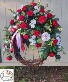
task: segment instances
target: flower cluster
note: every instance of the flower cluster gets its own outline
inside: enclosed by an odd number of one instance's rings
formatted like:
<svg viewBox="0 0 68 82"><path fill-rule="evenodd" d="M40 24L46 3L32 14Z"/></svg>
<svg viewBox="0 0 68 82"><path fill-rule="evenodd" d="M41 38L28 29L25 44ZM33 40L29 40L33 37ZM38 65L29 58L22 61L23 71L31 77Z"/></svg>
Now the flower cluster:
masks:
<svg viewBox="0 0 68 82"><path fill-rule="evenodd" d="M46 56L54 57L55 55L56 59L60 59L60 55L58 55L58 53L61 49L62 47L60 43L61 41L60 34L62 30L62 28L58 23L58 18L55 18L55 17L50 10L48 10L46 11L44 6L42 5L38 5L37 3L33 2L28 5L22 6L21 6L20 10L19 8L14 14L13 12L13 19L10 20L9 29L5 30L7 31L6 36L5 42L6 40L9 42L5 43L5 44L6 47L11 49L14 47L12 47L14 45L13 42L14 37L16 36L16 41L17 39L16 43L19 49L21 45L21 39L23 39L23 44L26 44L28 48L30 45L35 47L36 48L41 48L41 53L42 51L41 57L46 59L45 56L48 57ZM12 46L11 47L10 47L6 46L6 44L10 44L10 41ZM43 44L42 45L42 40L45 43ZM18 32L19 34L17 34ZM20 36L18 35L20 34Z"/></svg>

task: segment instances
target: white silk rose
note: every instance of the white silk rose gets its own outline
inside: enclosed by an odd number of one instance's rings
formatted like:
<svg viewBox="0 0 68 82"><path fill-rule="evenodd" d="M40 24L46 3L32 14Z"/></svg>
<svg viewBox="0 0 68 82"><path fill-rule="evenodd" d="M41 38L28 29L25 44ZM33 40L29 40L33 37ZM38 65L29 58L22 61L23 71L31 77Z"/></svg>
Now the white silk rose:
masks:
<svg viewBox="0 0 68 82"><path fill-rule="evenodd" d="M48 41L50 38L50 34L48 32L44 32L41 37L43 41Z"/></svg>

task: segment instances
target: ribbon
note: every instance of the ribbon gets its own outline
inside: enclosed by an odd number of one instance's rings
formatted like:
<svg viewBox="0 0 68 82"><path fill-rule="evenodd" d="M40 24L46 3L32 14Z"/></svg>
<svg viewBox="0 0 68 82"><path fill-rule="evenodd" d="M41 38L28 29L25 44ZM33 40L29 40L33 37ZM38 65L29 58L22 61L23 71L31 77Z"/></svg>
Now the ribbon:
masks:
<svg viewBox="0 0 68 82"><path fill-rule="evenodd" d="M14 46L13 41L16 36L16 40L18 48L18 49L21 48L21 49L24 53L25 47L23 41L23 40L20 35L20 33L18 33L18 29L14 34L11 39L12 44L13 44Z"/></svg>
<svg viewBox="0 0 68 82"><path fill-rule="evenodd" d="M18 34L18 29L13 35L11 39L11 44L14 45L13 43L14 37L15 39L17 32Z"/></svg>
<svg viewBox="0 0 68 82"><path fill-rule="evenodd" d="M13 35L11 40L13 40L17 33L18 33L18 29Z"/></svg>
<svg viewBox="0 0 68 82"><path fill-rule="evenodd" d="M18 49L21 47L21 42L20 33L17 33L16 36L16 38Z"/></svg>
<svg viewBox="0 0 68 82"><path fill-rule="evenodd" d="M25 48L22 37L21 38L21 49L24 53Z"/></svg>

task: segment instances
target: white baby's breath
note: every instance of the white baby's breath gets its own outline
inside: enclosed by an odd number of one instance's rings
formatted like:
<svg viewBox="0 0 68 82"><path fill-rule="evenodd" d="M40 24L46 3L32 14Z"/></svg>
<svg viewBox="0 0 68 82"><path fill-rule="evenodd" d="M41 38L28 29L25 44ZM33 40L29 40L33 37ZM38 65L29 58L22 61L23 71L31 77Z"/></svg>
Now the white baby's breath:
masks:
<svg viewBox="0 0 68 82"><path fill-rule="evenodd" d="M32 21L31 19L29 26L30 24L31 28L35 28L36 20L34 19Z"/></svg>
<svg viewBox="0 0 68 82"><path fill-rule="evenodd" d="M35 45L36 43L35 38L37 37L34 35L29 39L30 45Z"/></svg>
<svg viewBox="0 0 68 82"><path fill-rule="evenodd" d="M33 24L31 24L31 28L35 28L35 25Z"/></svg>
<svg viewBox="0 0 68 82"><path fill-rule="evenodd" d="M33 24L36 24L36 20L34 19L30 21L32 25Z"/></svg>
<svg viewBox="0 0 68 82"><path fill-rule="evenodd" d="M37 9L39 13L40 9L38 6L35 6L34 8L36 11Z"/></svg>
<svg viewBox="0 0 68 82"><path fill-rule="evenodd" d="M32 39L33 39L37 38L36 37L34 34L32 37L31 35Z"/></svg>

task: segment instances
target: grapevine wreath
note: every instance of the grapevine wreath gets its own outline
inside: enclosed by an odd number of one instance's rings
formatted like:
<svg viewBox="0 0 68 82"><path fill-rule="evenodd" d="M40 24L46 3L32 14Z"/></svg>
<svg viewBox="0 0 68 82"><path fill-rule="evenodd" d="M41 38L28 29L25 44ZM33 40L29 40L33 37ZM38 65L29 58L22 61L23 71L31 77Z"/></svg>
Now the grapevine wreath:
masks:
<svg viewBox="0 0 68 82"><path fill-rule="evenodd" d="M47 12L45 8L42 4L41 6L39 1L39 3L35 3L33 0L30 4L26 5L22 5L20 9L18 9L15 13L15 11L10 9L10 10L13 14L13 19L10 20L10 22L9 26L5 27L5 36L4 40L5 40L3 52L8 52L8 55L6 59L8 60L12 60L12 55L9 54L13 52L14 52L14 55L17 60L18 61L23 64L29 66L36 65L34 66L42 64L45 59L47 59L48 56L53 57L57 58L55 59L60 59L61 57L58 52L63 51L63 47L61 45L61 39L60 34L62 30L62 28L58 23L59 19L54 17L56 16L52 14L51 10L47 10ZM29 58L27 54L26 53L29 48L31 48L31 51L36 49L38 52L38 54L40 54L38 58L34 58L34 54L35 53L31 53L33 56L33 58L31 59L26 59L26 58L21 56L20 54L20 50L22 50L23 53L22 56L25 52L25 56L26 54L28 58ZM28 54L30 54L29 51ZM36 56L36 53L35 54Z"/></svg>

